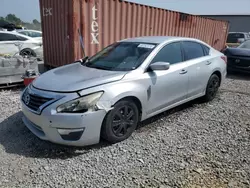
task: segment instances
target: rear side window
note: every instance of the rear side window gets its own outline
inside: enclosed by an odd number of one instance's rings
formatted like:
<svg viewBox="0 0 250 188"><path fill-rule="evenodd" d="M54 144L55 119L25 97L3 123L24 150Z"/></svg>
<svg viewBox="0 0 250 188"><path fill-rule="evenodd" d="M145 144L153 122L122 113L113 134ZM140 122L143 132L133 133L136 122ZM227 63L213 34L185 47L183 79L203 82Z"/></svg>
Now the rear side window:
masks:
<svg viewBox="0 0 250 188"><path fill-rule="evenodd" d="M227 39L227 43L238 43L238 39L246 38L245 37L243 33L229 33Z"/></svg>
<svg viewBox="0 0 250 188"><path fill-rule="evenodd" d="M204 50L204 54L205 56L209 55L210 51L210 47L209 49L208 47L204 45L200 45L202 46Z"/></svg>
<svg viewBox="0 0 250 188"><path fill-rule="evenodd" d="M16 35L9 34L5 33L0 33L0 41L14 41L18 40L16 36Z"/></svg>
<svg viewBox="0 0 250 188"><path fill-rule="evenodd" d="M201 44L194 42L193 42L186 41L182 43L185 56L185 61L190 60L202 57L204 56L204 52L202 47Z"/></svg>
<svg viewBox="0 0 250 188"><path fill-rule="evenodd" d="M173 64L178 63L183 61L181 48L181 44L178 42L173 43L169 44L162 48L154 58L151 63L151 64L157 62L167 62L171 64Z"/></svg>

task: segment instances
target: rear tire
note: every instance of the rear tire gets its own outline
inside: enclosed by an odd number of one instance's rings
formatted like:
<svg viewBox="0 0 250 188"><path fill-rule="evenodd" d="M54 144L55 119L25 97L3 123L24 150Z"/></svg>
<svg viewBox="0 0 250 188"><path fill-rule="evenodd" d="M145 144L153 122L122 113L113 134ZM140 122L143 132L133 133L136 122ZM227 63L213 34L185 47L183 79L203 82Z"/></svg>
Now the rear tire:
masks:
<svg viewBox="0 0 250 188"><path fill-rule="evenodd" d="M36 53L31 49L23 49L20 53L21 56L26 57L36 57Z"/></svg>
<svg viewBox="0 0 250 188"><path fill-rule="evenodd" d="M120 142L126 139L131 136L131 135L136 128L139 120L139 113L138 108L134 102L130 100L121 100L114 105L114 109L111 110L106 116L102 126L101 135L104 139L113 144L114 143Z"/></svg>
<svg viewBox="0 0 250 188"><path fill-rule="evenodd" d="M213 74L210 78L207 85L206 89L206 93L203 99L204 99L205 103L206 102L212 101L215 97L218 91L220 84L220 78L215 74Z"/></svg>

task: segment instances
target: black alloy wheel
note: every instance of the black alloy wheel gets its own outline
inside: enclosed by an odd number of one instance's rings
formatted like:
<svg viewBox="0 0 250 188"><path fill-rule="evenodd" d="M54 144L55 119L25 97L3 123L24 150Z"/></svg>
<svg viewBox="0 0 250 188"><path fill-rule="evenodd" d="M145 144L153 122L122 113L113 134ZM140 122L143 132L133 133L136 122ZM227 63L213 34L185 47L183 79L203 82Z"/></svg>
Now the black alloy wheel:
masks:
<svg viewBox="0 0 250 188"><path fill-rule="evenodd" d="M120 101L114 105L114 109L109 112L106 117L103 124L102 129L102 136L103 138L111 143L116 143L124 140L128 138L133 132L136 128L139 120L139 114L138 109L136 105L133 101L127 100L124 100Z"/></svg>
<svg viewBox="0 0 250 188"><path fill-rule="evenodd" d="M126 134L133 125L137 118L136 118L134 110L129 106L127 105L125 105L120 108L114 113L114 117L112 123L112 130L114 134L118 137L122 137L122 136L126 135Z"/></svg>
<svg viewBox="0 0 250 188"><path fill-rule="evenodd" d="M21 51L20 54L21 56L29 58L32 57L36 57L36 54L33 50L29 49L25 49Z"/></svg>
<svg viewBox="0 0 250 188"><path fill-rule="evenodd" d="M210 78L207 85L205 99L206 101L210 101L214 99L217 93L220 86L220 78L215 74L213 74Z"/></svg>

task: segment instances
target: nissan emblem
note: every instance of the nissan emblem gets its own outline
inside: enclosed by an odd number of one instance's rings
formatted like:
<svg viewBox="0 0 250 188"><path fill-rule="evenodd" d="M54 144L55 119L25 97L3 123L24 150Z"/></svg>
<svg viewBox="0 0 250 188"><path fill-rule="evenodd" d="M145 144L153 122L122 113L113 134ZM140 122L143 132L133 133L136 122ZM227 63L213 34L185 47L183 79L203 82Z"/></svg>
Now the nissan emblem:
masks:
<svg viewBox="0 0 250 188"><path fill-rule="evenodd" d="M30 96L27 92L24 97L24 101L27 106L30 102Z"/></svg>

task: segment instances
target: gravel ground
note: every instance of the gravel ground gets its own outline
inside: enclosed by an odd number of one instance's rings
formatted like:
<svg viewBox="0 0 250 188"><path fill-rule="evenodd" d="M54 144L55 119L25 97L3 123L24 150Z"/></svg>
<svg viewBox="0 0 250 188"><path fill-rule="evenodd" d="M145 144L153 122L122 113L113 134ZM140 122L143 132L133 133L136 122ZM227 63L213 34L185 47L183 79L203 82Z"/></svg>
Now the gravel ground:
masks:
<svg viewBox="0 0 250 188"><path fill-rule="evenodd" d="M135 133L126 141L112 145L102 142L98 145L86 148L77 148L60 146L39 140L27 129L21 121L21 116L19 100L19 90L0 91L0 106L1 110L0 119L0 187L113 187L158 187L162 188L177 187L200 187L219 188L234 187L241 188L250 187L250 81L240 79L233 77L226 81L215 100L207 104L203 104L196 101L174 109L143 122Z"/></svg>

